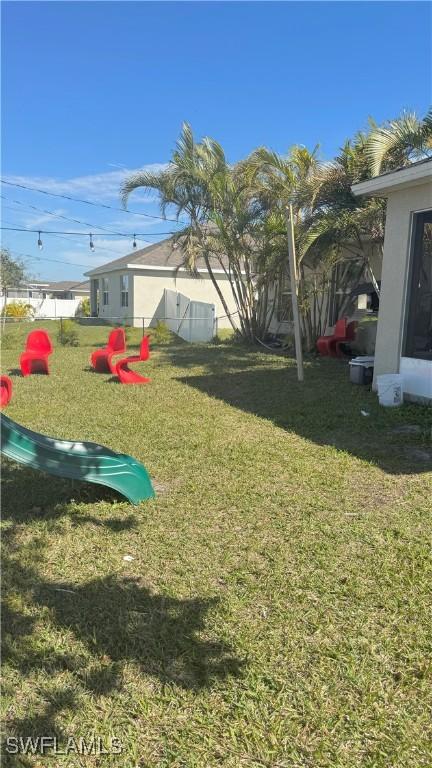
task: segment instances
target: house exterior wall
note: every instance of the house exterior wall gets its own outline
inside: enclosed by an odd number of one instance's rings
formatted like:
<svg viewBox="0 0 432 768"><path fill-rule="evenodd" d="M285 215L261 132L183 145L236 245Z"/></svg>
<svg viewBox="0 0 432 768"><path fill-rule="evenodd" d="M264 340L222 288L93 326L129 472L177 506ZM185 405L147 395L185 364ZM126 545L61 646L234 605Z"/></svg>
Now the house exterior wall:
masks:
<svg viewBox="0 0 432 768"><path fill-rule="evenodd" d="M196 279L184 273L167 272L163 273L156 270L133 271L134 316L143 316L152 320L163 319L165 314L164 299L164 288L182 293L192 300L207 302L215 305L215 314L217 318L226 314L215 288L209 276L205 275ZM237 310L229 283L226 277L221 275L218 282L230 312L234 314ZM228 318L221 318L217 324L218 328L230 328L231 326ZM233 320L237 321L237 315L234 315Z"/></svg>
<svg viewBox="0 0 432 768"><path fill-rule="evenodd" d="M104 318L114 318L125 320L134 316L133 293L133 275L131 270L124 269L97 274L91 281L92 286L94 278L98 279L99 297L99 309L98 316ZM121 275L129 275L128 306L123 308L121 305ZM103 280L106 279L108 284L108 295L109 303L104 306L103 299ZM96 307L92 305L95 301L95 293L91 290L92 313L96 311Z"/></svg>
<svg viewBox="0 0 432 768"><path fill-rule="evenodd" d="M168 270L164 271L156 269L124 269L114 271L101 272L91 278L92 288L91 292L92 312L96 313L96 295L94 285L94 280L98 279L99 301L99 317L124 319L129 318L146 318L146 324L165 318L164 293L165 288L182 293L192 300L207 302L215 305L216 318L226 314L216 290L207 274L197 278L186 274ZM229 282L225 276L221 275L218 281L229 310L234 315L233 320L237 321L236 308ZM129 275L129 304L127 308L121 306L121 294L120 281L121 275ZM103 278L108 281L109 305L103 305ZM217 324L218 328L231 328L229 318L221 318ZM133 322L139 327L142 323L141 319L137 319Z"/></svg>
<svg viewBox="0 0 432 768"><path fill-rule="evenodd" d="M405 306L409 273L411 237L412 214L432 207L432 186L429 182L389 193L387 207L380 302L375 354L374 385L375 390L377 376L387 373L398 373L400 369L400 361L404 334Z"/></svg>
<svg viewBox="0 0 432 768"><path fill-rule="evenodd" d="M94 317L98 315L98 309L99 287L99 279L96 277L90 279L90 307L91 315Z"/></svg>

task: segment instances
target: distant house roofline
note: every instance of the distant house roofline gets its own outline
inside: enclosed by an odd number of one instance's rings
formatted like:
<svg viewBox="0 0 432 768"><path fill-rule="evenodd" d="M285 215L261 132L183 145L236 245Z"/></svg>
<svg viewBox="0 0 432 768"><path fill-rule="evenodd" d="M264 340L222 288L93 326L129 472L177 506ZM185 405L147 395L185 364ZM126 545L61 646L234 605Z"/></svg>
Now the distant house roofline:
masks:
<svg viewBox="0 0 432 768"><path fill-rule="evenodd" d="M49 285L49 281L44 281L32 280L22 279L24 280L20 281L19 286L26 287L45 287Z"/></svg>
<svg viewBox="0 0 432 768"><path fill-rule="evenodd" d="M406 167L384 173L371 179L353 185L351 189L354 195L359 196L370 196L385 197L389 194L400 189L411 187L426 183L429 178L432 184L432 157L421 160Z"/></svg>
<svg viewBox="0 0 432 768"><path fill-rule="evenodd" d="M47 284L47 291L53 293L57 292L60 293L72 291L85 292L90 292L90 285L89 281L80 281L80 282L64 280L65 281L58 281Z"/></svg>
<svg viewBox="0 0 432 768"><path fill-rule="evenodd" d="M85 273L86 275L91 277L110 272L127 270L142 271L153 271L173 273L185 273L189 275L192 273L184 267L163 266L132 263L118 265L109 263L107 264ZM212 272L215 274L226 274L225 270L212 268ZM197 269L197 273L201 275L209 274L206 268L201 269Z"/></svg>

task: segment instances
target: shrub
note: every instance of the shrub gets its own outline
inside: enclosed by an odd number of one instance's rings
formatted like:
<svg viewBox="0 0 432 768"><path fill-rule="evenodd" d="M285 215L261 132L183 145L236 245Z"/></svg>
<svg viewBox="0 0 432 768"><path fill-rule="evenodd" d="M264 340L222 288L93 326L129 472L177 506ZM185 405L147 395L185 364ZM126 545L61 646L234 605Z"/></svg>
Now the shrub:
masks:
<svg viewBox="0 0 432 768"><path fill-rule="evenodd" d="M231 328L223 328L218 330L217 334L214 336L213 340L215 344L220 344L229 343L234 340L234 330Z"/></svg>
<svg viewBox="0 0 432 768"><path fill-rule="evenodd" d="M152 342L157 344L161 344L168 343L171 339L171 332L165 322L158 320L154 328L150 329Z"/></svg>
<svg viewBox="0 0 432 768"><path fill-rule="evenodd" d="M78 334L76 329L75 324L72 320L66 319L61 321L60 320L60 325L59 330L57 335L57 339L60 344L64 346L70 346L75 347L79 345Z"/></svg>
<svg viewBox="0 0 432 768"><path fill-rule="evenodd" d="M75 315L77 317L90 317L91 313L90 300L88 297L83 297L78 306Z"/></svg>
<svg viewBox="0 0 432 768"><path fill-rule="evenodd" d="M17 301L13 301L13 302L6 304L1 313L3 317L7 317L19 319L31 319L34 314L34 308L29 304L23 302Z"/></svg>
<svg viewBox="0 0 432 768"><path fill-rule="evenodd" d="M377 316L365 317L359 322L356 332L356 336L354 341L351 346L357 355L374 355L377 329Z"/></svg>

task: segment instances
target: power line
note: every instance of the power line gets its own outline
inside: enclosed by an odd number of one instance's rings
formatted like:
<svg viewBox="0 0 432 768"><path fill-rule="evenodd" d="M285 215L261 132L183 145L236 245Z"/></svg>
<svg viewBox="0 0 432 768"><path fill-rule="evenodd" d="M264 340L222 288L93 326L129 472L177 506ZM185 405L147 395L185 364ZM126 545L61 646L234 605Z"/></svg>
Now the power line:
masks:
<svg viewBox="0 0 432 768"><path fill-rule="evenodd" d="M86 264L86 265L73 262L69 262L64 260L52 259L46 257L32 256L30 254L26 254L12 250L11 251L14 255L19 256L25 259L29 259L33 260L53 262L67 265L72 266L82 267L87 269L92 267L92 265Z"/></svg>
<svg viewBox="0 0 432 768"><path fill-rule="evenodd" d="M164 221L170 221L177 224L185 223L175 219L139 212L132 211L126 208L122 208L84 199L77 198L59 193L54 193L34 187L16 183L1 179L1 183L18 188L36 192L50 196L65 199L74 202L84 203L85 204L112 210L153 219L156 219Z"/></svg>
<svg viewBox="0 0 432 768"><path fill-rule="evenodd" d="M21 206L61 219L67 221L87 226L93 229L100 229L108 232L109 230L105 227L76 219L57 213L44 209L38 208L38 207L28 203L24 203L21 201L11 199L4 195L0 195L1 198L8 201Z"/></svg>

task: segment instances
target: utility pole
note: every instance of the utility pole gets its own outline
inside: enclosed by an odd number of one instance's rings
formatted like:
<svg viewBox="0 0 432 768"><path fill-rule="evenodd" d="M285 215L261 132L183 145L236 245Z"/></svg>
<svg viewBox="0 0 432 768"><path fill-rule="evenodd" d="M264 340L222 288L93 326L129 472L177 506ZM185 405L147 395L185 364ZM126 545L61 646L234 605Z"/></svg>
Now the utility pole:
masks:
<svg viewBox="0 0 432 768"><path fill-rule="evenodd" d="M297 375L300 382L304 380L303 361L300 319L298 305L298 286L296 257L294 231L293 209L291 203L286 207L287 213L287 224L288 248L290 271L291 296L292 302L294 326L295 348L297 367Z"/></svg>

